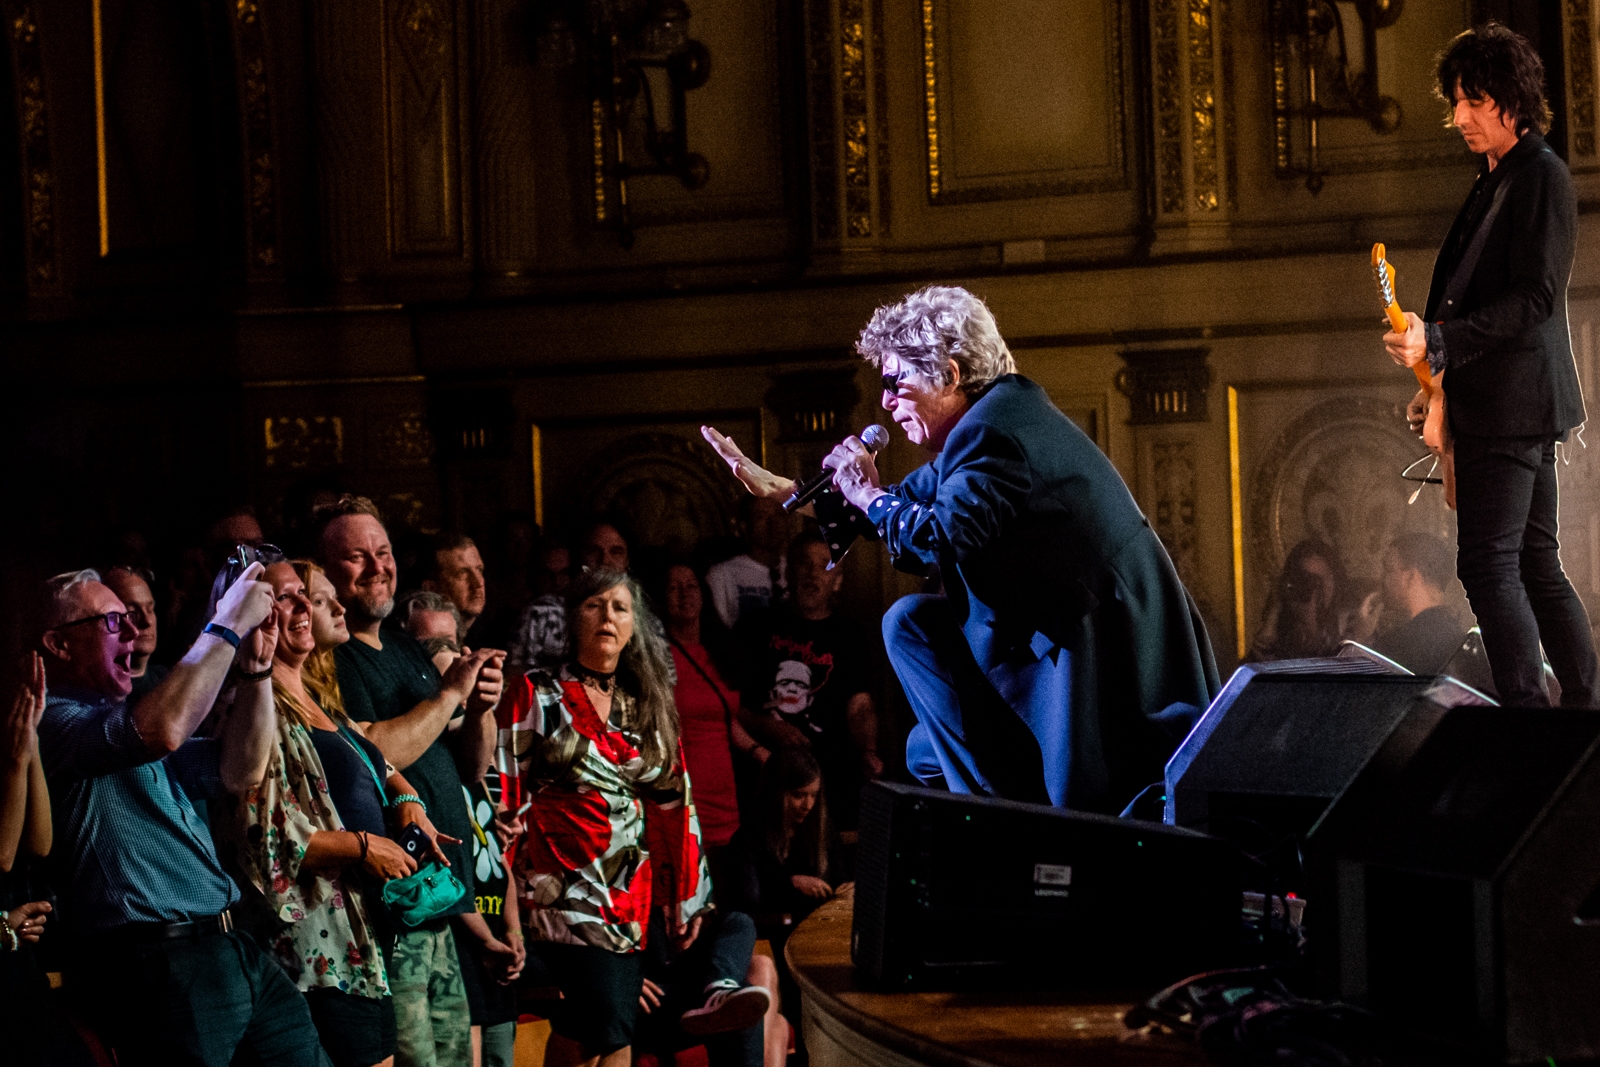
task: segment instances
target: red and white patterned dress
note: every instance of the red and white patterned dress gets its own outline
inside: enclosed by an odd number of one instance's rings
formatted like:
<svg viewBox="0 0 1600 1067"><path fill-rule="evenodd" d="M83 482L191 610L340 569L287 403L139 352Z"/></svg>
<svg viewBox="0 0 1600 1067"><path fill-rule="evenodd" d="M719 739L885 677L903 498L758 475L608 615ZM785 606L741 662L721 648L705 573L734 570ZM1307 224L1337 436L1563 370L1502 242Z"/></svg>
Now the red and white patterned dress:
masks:
<svg viewBox="0 0 1600 1067"><path fill-rule="evenodd" d="M681 923L711 910L711 886L681 749L672 769L646 768L638 750L639 738L625 727L632 698L615 689L610 722L602 722L579 681L563 670L558 678L537 670L512 683L499 708L499 768L511 781L505 797L514 810L528 799L527 830L514 853L524 927L532 940L592 946L623 954L644 948L652 905L671 905Z"/></svg>

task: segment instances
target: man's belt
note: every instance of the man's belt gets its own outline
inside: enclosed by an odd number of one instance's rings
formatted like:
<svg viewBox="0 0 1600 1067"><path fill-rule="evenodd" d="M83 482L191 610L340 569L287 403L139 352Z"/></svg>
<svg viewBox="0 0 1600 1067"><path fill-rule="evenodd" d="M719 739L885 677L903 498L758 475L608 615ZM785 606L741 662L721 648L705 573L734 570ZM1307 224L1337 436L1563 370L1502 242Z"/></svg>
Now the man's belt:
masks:
<svg viewBox="0 0 1600 1067"><path fill-rule="evenodd" d="M107 936L110 940L126 944L155 943L186 939L195 940L214 935L225 934L233 930L234 924L230 909L218 914L188 921L129 923L107 931Z"/></svg>

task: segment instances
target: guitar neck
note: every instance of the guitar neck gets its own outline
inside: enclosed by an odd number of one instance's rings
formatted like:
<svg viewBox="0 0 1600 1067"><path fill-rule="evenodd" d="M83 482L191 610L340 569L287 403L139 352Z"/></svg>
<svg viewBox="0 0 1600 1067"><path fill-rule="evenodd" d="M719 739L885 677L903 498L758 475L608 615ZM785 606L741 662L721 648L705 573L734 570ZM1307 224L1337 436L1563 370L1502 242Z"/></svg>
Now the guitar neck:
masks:
<svg viewBox="0 0 1600 1067"><path fill-rule="evenodd" d="M1424 359L1411 367L1421 387L1431 395L1433 387L1429 370L1429 365Z"/></svg>

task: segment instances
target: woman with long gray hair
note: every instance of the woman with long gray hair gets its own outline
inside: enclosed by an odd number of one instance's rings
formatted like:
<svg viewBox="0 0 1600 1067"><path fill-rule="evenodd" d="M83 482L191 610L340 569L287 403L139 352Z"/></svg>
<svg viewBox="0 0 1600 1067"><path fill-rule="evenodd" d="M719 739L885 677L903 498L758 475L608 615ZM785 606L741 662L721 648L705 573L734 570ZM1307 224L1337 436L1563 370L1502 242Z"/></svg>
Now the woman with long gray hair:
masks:
<svg viewBox="0 0 1600 1067"><path fill-rule="evenodd" d="M581 574L569 592L567 614L570 649L566 664L553 674L535 669L509 686L501 710L501 768L516 777L507 799L527 808L527 830L514 847L513 866L527 940L564 994L554 1013L546 1063L551 1067L585 1064L624 1067L630 1060L638 1012L661 1008L662 991L648 973L645 948L705 975L695 986L696 1001L681 1017L683 1030L703 1034L752 1029L756 1063L761 1055L759 1025L771 1001L765 989L742 986L754 940L754 926L744 916L723 916L701 928L711 917L710 881L681 751L668 645L637 582L623 572L601 568Z"/></svg>

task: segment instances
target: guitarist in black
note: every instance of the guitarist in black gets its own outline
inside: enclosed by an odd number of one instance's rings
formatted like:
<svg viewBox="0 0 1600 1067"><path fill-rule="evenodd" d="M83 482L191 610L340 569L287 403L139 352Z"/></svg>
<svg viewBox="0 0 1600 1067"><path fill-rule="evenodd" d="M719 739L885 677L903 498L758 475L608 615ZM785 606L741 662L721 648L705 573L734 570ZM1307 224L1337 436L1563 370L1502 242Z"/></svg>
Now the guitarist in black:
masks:
<svg viewBox="0 0 1600 1067"><path fill-rule="evenodd" d="M1453 109L1453 122L1471 151L1484 157L1480 172L1437 257L1424 318L1408 313L1406 332L1385 334L1386 347L1395 361L1410 366L1424 360L1442 379L1448 425L1454 444L1458 525L1457 571L1477 617L1496 687L1503 705L1527 707L1549 704L1542 678L1541 641L1561 686L1564 706L1595 706L1597 662L1587 616L1558 559L1555 445L1586 420L1571 348L1566 303L1577 238L1576 198L1568 169L1541 137L1552 119L1543 94L1543 62L1525 39L1492 21L1455 38L1438 60L1436 91ZM1420 423L1421 393L1409 411L1414 430Z"/></svg>

